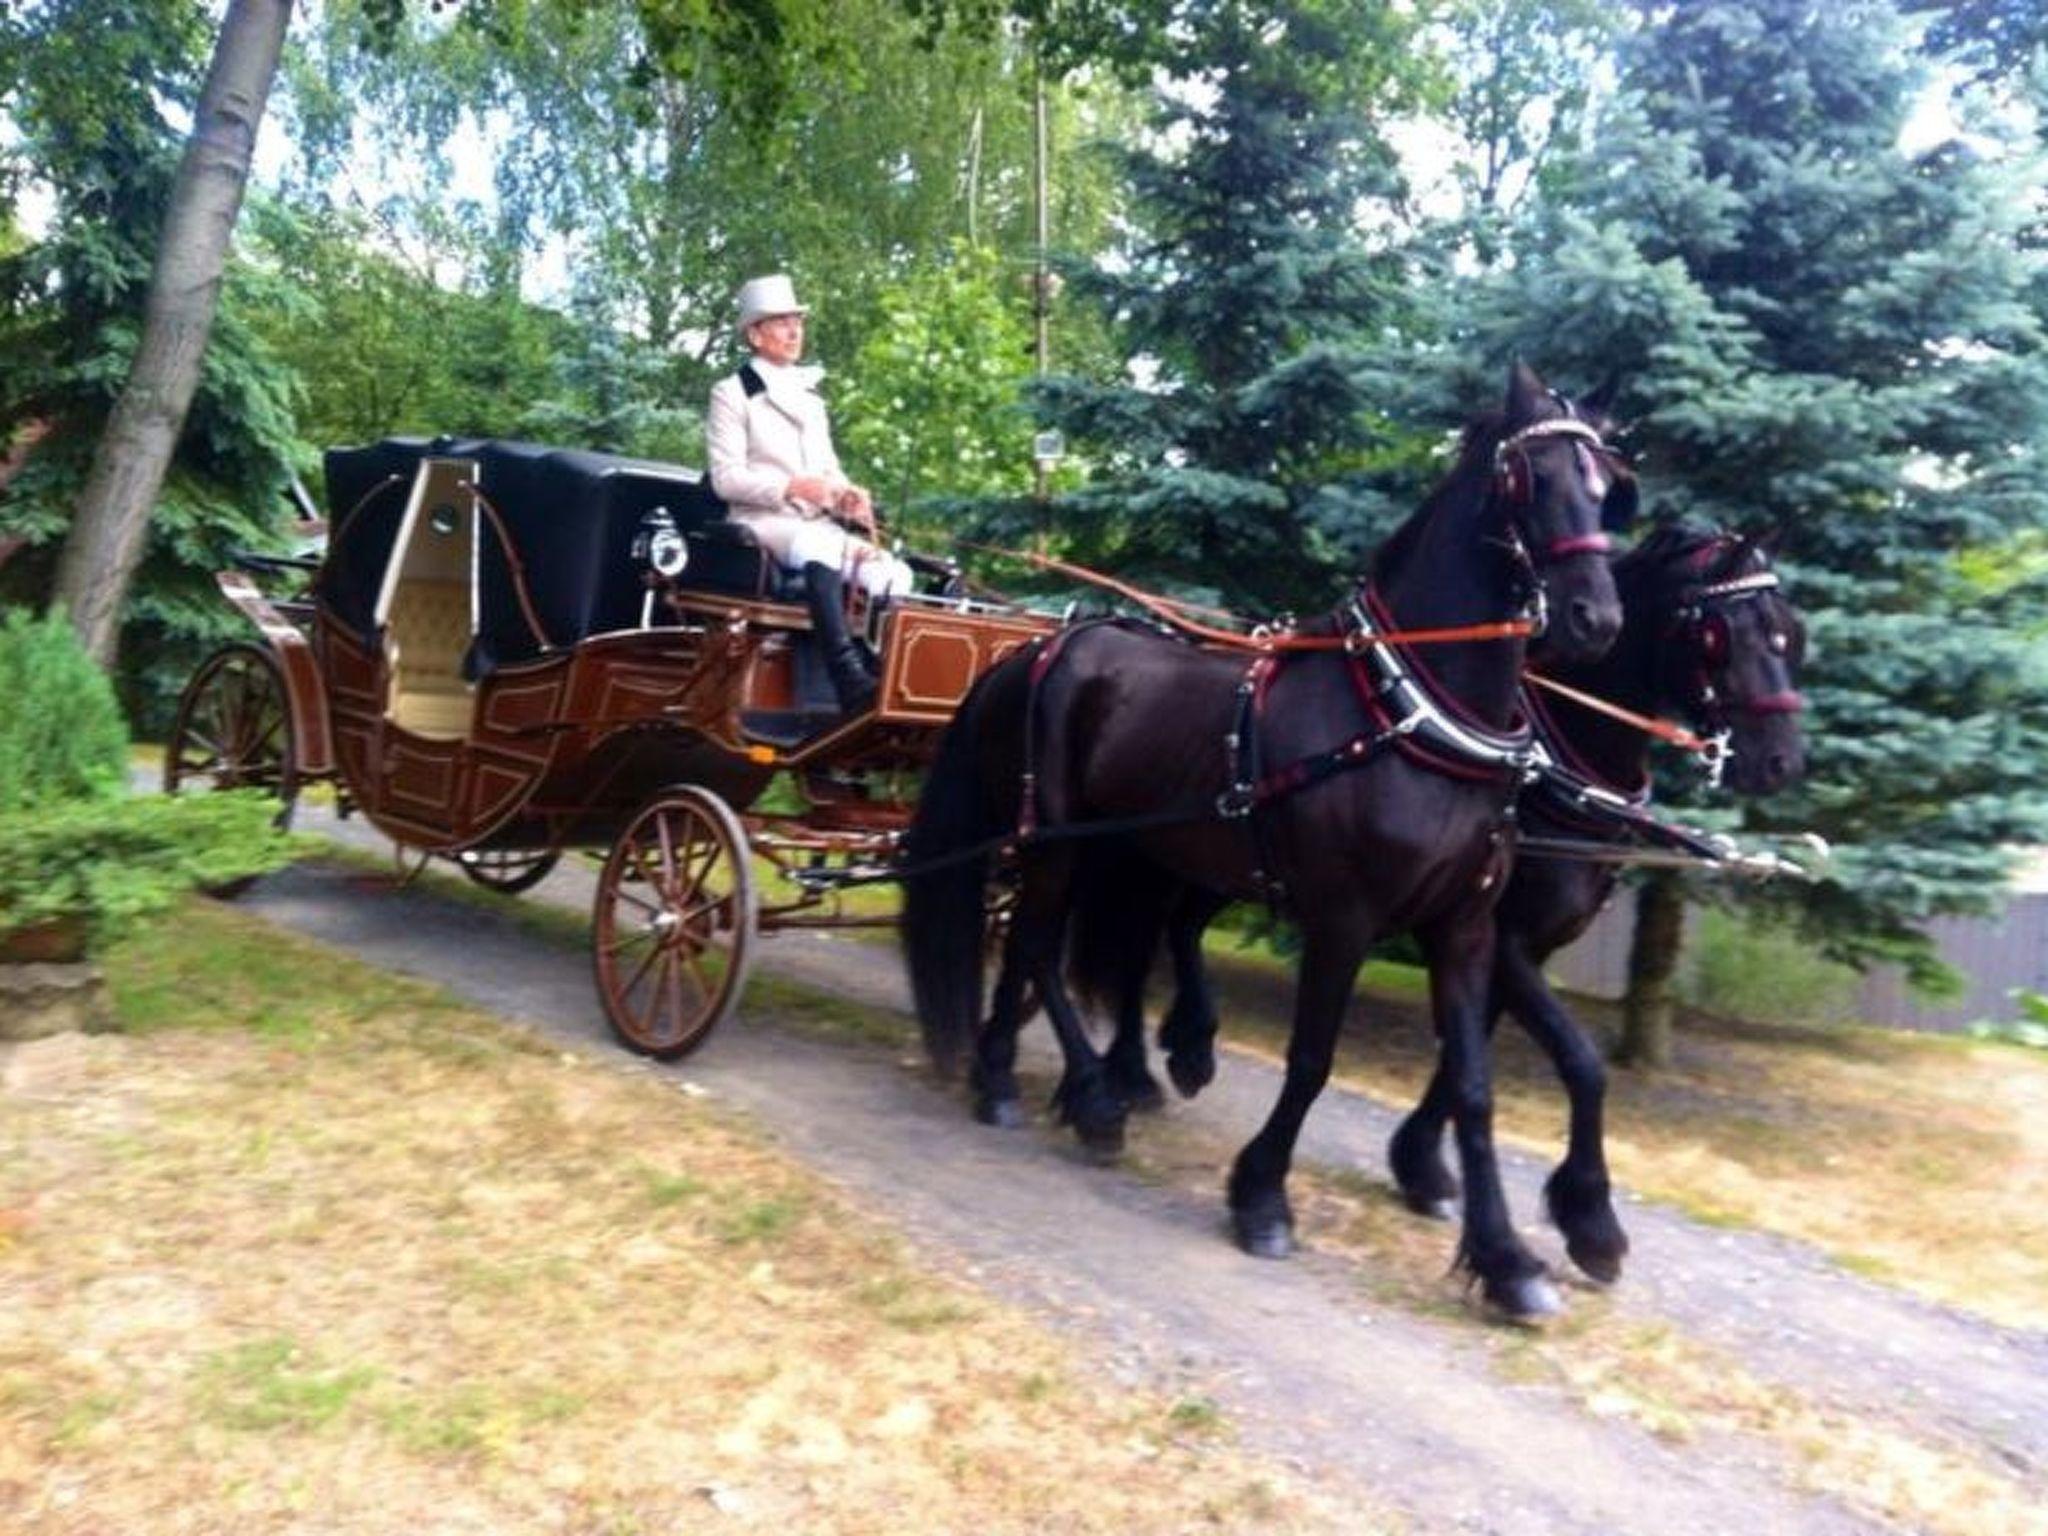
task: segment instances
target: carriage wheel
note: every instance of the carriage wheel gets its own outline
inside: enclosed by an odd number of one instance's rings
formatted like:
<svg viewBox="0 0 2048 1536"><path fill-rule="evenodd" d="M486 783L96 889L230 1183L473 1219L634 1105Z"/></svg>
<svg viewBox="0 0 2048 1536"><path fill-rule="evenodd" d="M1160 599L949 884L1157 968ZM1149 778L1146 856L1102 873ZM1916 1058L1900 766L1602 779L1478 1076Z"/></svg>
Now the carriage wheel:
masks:
<svg viewBox="0 0 2048 1536"><path fill-rule="evenodd" d="M559 853L552 850L496 850L464 852L456 857L464 875L480 886L506 896L519 894L538 884L554 869L559 860Z"/></svg>
<svg viewBox="0 0 2048 1536"><path fill-rule="evenodd" d="M299 787L283 676L269 654L252 645L234 643L215 652L200 667L182 694L165 753L164 791L173 794L244 788L265 788L282 801L276 820L280 830L290 824Z"/></svg>
<svg viewBox="0 0 2048 1536"><path fill-rule="evenodd" d="M598 990L613 1029L631 1049L663 1059L679 1058L694 1048L736 1009L751 964L756 910L746 835L734 814L720 797L694 785L663 790L639 811L613 845L600 874L593 923L594 963Z"/></svg>

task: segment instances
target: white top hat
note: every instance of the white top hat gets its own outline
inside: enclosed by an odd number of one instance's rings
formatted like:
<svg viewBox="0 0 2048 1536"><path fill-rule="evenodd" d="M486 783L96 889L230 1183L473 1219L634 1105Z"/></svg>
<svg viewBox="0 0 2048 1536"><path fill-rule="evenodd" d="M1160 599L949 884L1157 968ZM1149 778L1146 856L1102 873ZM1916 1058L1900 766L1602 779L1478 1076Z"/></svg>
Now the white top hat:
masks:
<svg viewBox="0 0 2048 1536"><path fill-rule="evenodd" d="M809 309L797 301L791 279L785 274L778 273L755 278L743 284L737 297L738 327L742 331L759 320L789 314L806 315Z"/></svg>

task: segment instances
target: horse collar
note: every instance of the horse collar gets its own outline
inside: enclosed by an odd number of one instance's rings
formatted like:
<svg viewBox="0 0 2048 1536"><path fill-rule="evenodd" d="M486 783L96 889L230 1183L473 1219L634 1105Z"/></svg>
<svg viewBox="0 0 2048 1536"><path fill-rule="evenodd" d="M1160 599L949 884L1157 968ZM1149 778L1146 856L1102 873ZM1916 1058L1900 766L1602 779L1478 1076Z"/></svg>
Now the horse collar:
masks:
<svg viewBox="0 0 2048 1536"><path fill-rule="evenodd" d="M1533 761L1534 729L1526 715L1517 727L1503 732L1471 719L1451 700L1441 696L1424 668L1395 643L1379 638L1384 625L1377 617L1378 598L1366 588L1348 605L1353 643L1348 646L1354 680L1370 714L1384 712L1390 729L1411 753L1427 761L1442 755L1464 768L1521 777Z"/></svg>

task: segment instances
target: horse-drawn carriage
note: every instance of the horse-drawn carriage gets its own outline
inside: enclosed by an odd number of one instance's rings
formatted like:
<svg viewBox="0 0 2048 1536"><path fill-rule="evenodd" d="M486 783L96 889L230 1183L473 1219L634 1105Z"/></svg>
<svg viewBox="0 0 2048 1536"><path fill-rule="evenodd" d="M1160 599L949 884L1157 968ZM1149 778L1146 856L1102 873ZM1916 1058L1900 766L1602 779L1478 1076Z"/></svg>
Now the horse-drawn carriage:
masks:
<svg viewBox="0 0 2048 1536"><path fill-rule="evenodd" d="M418 857L447 856L480 884L511 893L539 881L568 848L606 848L591 929L597 986L612 1027L633 1049L668 1058L688 1052L737 1006L758 933L787 927L853 925L815 872L887 856L910 813L906 793L975 676L1053 621L959 594L943 569L928 573L937 591L858 609L852 617L876 652L880 687L872 708L840 716L800 598L693 470L499 440L395 439L327 454L330 536L323 560L255 559L218 579L261 638L224 647L198 668L180 703L165 763L166 789L266 785L290 805L308 783L334 781L341 801ZM801 808L760 814L754 808L784 769L802 785ZM273 601L251 577L292 567L309 577L301 597ZM757 861L793 876L770 900L756 887Z"/></svg>

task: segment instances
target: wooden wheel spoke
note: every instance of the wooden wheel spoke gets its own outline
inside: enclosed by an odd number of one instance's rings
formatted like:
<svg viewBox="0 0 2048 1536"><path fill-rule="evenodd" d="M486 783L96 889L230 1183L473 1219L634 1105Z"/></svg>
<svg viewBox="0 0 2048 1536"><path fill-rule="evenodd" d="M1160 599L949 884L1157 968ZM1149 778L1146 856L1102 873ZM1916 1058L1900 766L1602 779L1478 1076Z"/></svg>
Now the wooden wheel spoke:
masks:
<svg viewBox="0 0 2048 1536"><path fill-rule="evenodd" d="M632 906L649 918L656 917L664 910L659 904L645 900L635 893L620 887L614 891L614 897L618 902Z"/></svg>
<svg viewBox="0 0 2048 1536"><path fill-rule="evenodd" d="M689 865L690 877L686 886L680 886L673 897L673 905L679 909L688 906L702 889L706 880L719 861L721 849L715 841L707 839L703 845L703 858L691 860Z"/></svg>
<svg viewBox="0 0 2048 1536"><path fill-rule="evenodd" d="M677 858L673 831L668 812L657 813L655 823L660 845L662 882L657 887L666 906L673 898L673 888L677 867Z"/></svg>
<svg viewBox="0 0 2048 1536"><path fill-rule="evenodd" d="M206 749L206 756L197 763L189 763L195 768L219 765L224 760L225 754L217 743L195 731L188 733L192 742ZM190 761L185 753L181 750L177 759L181 765L187 765Z"/></svg>
<svg viewBox="0 0 2048 1536"><path fill-rule="evenodd" d="M705 936L703 943L713 942L710 935L729 929L729 919L725 915L731 898L719 893L701 901L678 914L685 933L695 938L701 931ZM702 919L715 913L722 920L706 923Z"/></svg>
<svg viewBox="0 0 2048 1536"><path fill-rule="evenodd" d="M714 976L706 973L705 958L702 950L681 958L696 982L701 996L707 1005L716 999L724 980L723 974Z"/></svg>
<svg viewBox="0 0 2048 1536"><path fill-rule="evenodd" d="M663 1033L672 1037L681 1033L685 1016L684 1000L681 983L682 964L679 957L674 950L664 950L664 965L665 995L669 1003L672 1029Z"/></svg>
<svg viewBox="0 0 2048 1536"><path fill-rule="evenodd" d="M645 956L641 960L630 979L626 981L621 990L622 994L631 994L662 954L660 945L649 942ZM633 940L629 939L614 947L614 953L624 949Z"/></svg>

